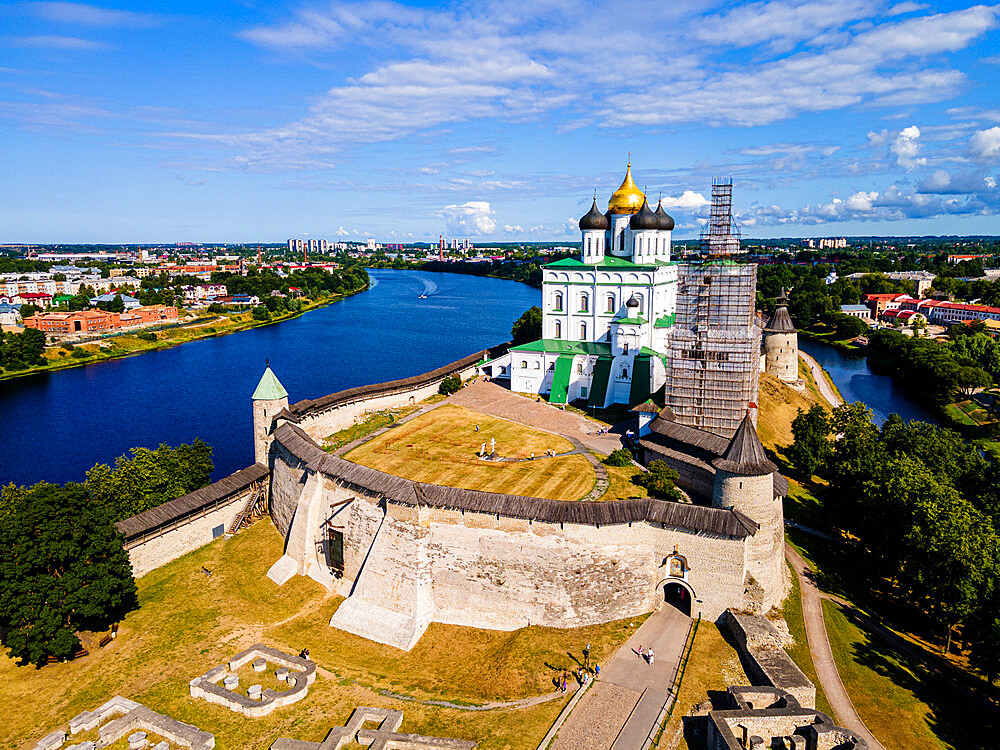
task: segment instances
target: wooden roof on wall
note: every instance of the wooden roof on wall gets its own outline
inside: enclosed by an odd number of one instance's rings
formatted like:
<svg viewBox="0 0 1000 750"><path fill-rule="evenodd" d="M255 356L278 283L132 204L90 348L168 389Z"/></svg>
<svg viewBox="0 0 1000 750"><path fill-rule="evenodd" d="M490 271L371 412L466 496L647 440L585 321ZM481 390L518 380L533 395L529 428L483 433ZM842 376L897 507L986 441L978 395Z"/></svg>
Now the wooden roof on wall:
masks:
<svg viewBox="0 0 1000 750"><path fill-rule="evenodd" d="M565 501L509 495L420 483L356 464L325 452L299 427L286 423L275 431L275 440L310 469L396 504L474 512L541 522L582 524L595 526L639 522L656 523L683 530L743 539L756 533L758 525L738 511L677 503L649 498L601 502Z"/></svg>

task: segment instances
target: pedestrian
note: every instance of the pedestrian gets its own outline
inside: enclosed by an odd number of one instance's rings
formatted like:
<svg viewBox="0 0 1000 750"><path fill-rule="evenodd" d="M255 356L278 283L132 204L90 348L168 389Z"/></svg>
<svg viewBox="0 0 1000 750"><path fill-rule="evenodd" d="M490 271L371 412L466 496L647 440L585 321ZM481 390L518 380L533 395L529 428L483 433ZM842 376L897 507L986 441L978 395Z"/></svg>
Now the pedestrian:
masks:
<svg viewBox="0 0 1000 750"><path fill-rule="evenodd" d="M600 674L600 666L599 664L595 664L595 680L599 678Z"/></svg>
<svg viewBox="0 0 1000 750"><path fill-rule="evenodd" d="M475 432L479 433L479 426L477 423L475 426Z"/></svg>
<svg viewBox="0 0 1000 750"><path fill-rule="evenodd" d="M565 678L566 677L564 677L561 683L561 693L565 693L567 689L567 682Z"/></svg>
<svg viewBox="0 0 1000 750"><path fill-rule="evenodd" d="M639 655L644 661L645 659L645 654L644 649L642 645L640 645L639 648Z"/></svg>
<svg viewBox="0 0 1000 750"><path fill-rule="evenodd" d="M649 665L653 665L654 659L654 653L652 647L648 650L648 661Z"/></svg>

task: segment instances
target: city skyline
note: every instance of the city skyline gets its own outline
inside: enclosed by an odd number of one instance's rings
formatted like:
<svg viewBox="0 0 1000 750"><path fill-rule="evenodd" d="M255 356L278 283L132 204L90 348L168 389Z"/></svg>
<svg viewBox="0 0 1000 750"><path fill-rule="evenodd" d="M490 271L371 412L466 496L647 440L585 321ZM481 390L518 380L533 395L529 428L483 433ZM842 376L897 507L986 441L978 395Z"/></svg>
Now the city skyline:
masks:
<svg viewBox="0 0 1000 750"><path fill-rule="evenodd" d="M630 153L636 182L676 218L676 239L698 237L714 175L734 177L734 212L749 237L997 233L1000 161L999 6L903 2L762 2L736 5L687 2L664 8L625 3L451 4L296 2L259 7L188 2L145 3L141 13L110 5L26 1L0 9L0 137L5 145L0 206L3 242L283 241L289 237L435 243L439 235L468 237L474 242L525 240L577 241L577 222L596 193L601 208L621 180Z"/></svg>

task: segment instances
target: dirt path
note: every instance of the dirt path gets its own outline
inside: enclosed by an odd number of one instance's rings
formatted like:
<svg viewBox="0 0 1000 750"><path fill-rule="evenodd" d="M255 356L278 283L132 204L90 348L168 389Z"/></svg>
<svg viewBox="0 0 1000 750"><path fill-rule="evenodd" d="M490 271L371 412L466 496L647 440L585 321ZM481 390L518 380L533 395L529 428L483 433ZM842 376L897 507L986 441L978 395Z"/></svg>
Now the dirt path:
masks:
<svg viewBox="0 0 1000 750"><path fill-rule="evenodd" d="M799 579L805 628L810 654L816 670L818 679L834 712L837 724L853 731L865 740L873 750L885 750L883 746L876 740L858 714L842 682L834 659L823 619L822 602L823 596L815 583L813 573L804 559L791 546L786 545L785 551L786 557L793 567Z"/></svg>
<svg viewBox="0 0 1000 750"><path fill-rule="evenodd" d="M800 349L798 354L809 367L816 382L821 394L828 402L831 406L836 407L843 404L843 400L835 390L831 387L826 375L822 368L814 358Z"/></svg>
<svg viewBox="0 0 1000 750"><path fill-rule="evenodd" d="M643 745L666 699L687 635L691 620L666 603L643 624L619 650L601 667L601 676L582 698L558 732L551 746L552 750L636 750ZM638 655L639 646L653 649L656 655L652 666Z"/></svg>

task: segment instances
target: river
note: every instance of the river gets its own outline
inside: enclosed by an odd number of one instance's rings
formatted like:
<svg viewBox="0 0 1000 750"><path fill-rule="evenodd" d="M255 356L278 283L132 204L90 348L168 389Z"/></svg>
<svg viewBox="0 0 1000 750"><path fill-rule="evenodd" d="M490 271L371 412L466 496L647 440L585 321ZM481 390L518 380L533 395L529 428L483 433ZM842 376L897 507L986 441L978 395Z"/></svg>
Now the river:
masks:
<svg viewBox="0 0 1000 750"><path fill-rule="evenodd" d="M530 306L539 304L540 291L521 283L467 275L410 271L370 270L373 288L289 321L116 360L0 382L0 483L18 483L83 481L86 470L98 462L110 462L134 446L174 445L200 438L213 446L216 480L253 462L251 395L268 359L293 402L368 383L390 380L422 373L509 339L511 324Z"/></svg>
<svg viewBox="0 0 1000 750"><path fill-rule="evenodd" d="M799 341L800 349L814 357L829 374L845 400L849 402L862 401L872 410L876 423L881 425L891 413L898 413L905 421L916 420L939 424L939 420L934 412L908 397L890 377L873 373L869 368L867 360L863 355L847 352L822 342L800 336Z"/></svg>

